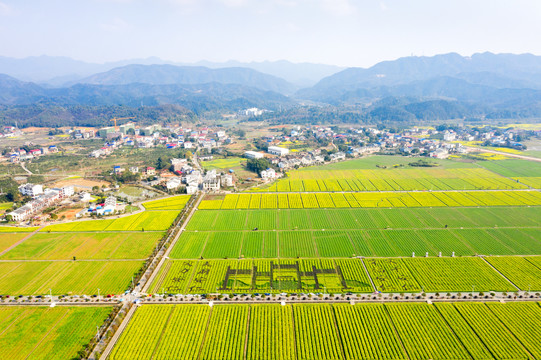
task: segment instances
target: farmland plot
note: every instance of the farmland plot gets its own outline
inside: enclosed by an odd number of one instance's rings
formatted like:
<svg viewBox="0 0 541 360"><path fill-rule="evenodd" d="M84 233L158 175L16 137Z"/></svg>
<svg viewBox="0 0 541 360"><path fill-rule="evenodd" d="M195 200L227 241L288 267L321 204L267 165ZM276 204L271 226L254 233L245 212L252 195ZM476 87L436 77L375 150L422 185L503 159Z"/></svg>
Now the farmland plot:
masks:
<svg viewBox="0 0 541 360"><path fill-rule="evenodd" d="M59 307L53 308L43 307L2 306L0 310L0 358L5 359L69 359L76 358L77 354L94 334L97 326L101 325L112 309L108 307Z"/></svg>
<svg viewBox="0 0 541 360"><path fill-rule="evenodd" d="M34 235L5 254L0 257L3 260L67 260L75 257L78 259L142 259L148 257L152 250L163 236L163 233L156 232L147 234L137 233L57 233L51 234L39 233Z"/></svg>
<svg viewBox="0 0 541 360"><path fill-rule="evenodd" d="M401 260L408 268L411 273L426 292L465 292L474 290L477 291L507 291L513 287L509 283L480 258L467 257L469 258L405 258Z"/></svg>

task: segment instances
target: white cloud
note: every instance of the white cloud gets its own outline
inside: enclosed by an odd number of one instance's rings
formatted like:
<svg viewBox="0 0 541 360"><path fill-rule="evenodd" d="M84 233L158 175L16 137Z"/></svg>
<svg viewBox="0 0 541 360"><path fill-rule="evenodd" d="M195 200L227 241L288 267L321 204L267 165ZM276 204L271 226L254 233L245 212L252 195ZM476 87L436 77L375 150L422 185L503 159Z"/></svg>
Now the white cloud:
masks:
<svg viewBox="0 0 541 360"><path fill-rule="evenodd" d="M116 17L109 22L100 24L100 28L106 31L115 32L122 31L128 28L129 26L127 22L122 19L118 17Z"/></svg>
<svg viewBox="0 0 541 360"><path fill-rule="evenodd" d="M247 0L220 0L220 2L229 7L239 7L247 5L249 1Z"/></svg>
<svg viewBox="0 0 541 360"><path fill-rule="evenodd" d="M277 6L293 7L298 5L298 2L295 0L273 0L274 4L279 5Z"/></svg>
<svg viewBox="0 0 541 360"><path fill-rule="evenodd" d="M134 1L132 0L94 0L96 1L104 3L130 3Z"/></svg>
<svg viewBox="0 0 541 360"><path fill-rule="evenodd" d="M380 9L383 11L387 11L389 8L386 3L382 0L379 1Z"/></svg>
<svg viewBox="0 0 541 360"><path fill-rule="evenodd" d="M8 5L6 3L0 2L0 15L10 15L13 13L13 9Z"/></svg>
<svg viewBox="0 0 541 360"><path fill-rule="evenodd" d="M356 13L356 7L348 0L322 0L322 5L323 9L335 15L342 16L350 15Z"/></svg>

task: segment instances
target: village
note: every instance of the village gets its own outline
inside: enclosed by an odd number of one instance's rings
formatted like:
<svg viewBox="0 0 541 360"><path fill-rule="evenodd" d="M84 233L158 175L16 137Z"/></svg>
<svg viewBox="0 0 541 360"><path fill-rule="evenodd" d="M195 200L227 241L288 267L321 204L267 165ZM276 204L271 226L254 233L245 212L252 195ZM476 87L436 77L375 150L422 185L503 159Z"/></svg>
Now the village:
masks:
<svg viewBox="0 0 541 360"><path fill-rule="evenodd" d="M172 156L167 159L167 164L158 169L152 163L145 166L126 166L114 165L109 172L113 184L104 202L89 204L92 191L71 186L46 188L41 184L26 183L19 186L19 192L28 199L23 205L6 214L6 218L15 222L23 222L37 217L42 213L68 201L85 203L84 209L77 213L77 217L116 215L124 210L124 205L114 192L118 184L126 181L142 187L155 188L169 194L181 193L194 194L200 192L223 193L233 192L270 182L285 175L287 171L302 167L320 165L373 154L390 154L441 159L468 154L470 144L525 149L519 141L526 135L524 130L496 130L483 131L468 127L439 129L414 127L400 131L373 127L341 128L325 126L291 126L287 128L270 129L266 134L250 141L243 140L237 133L223 128L170 126L164 127L157 125L138 127L133 121L122 125L101 128L94 131L87 129L70 129L65 131L73 141L91 139L103 141L102 146L88 153L88 157L98 162L122 148L136 148L140 149L163 148L171 150L182 150L182 157ZM226 158L253 160L264 160L265 168L255 171L255 177L242 178L232 169L211 169L204 166L206 162ZM61 145L52 145L21 148L4 151L0 161L23 164L44 156L59 153ZM2 134L16 134L17 128L5 127ZM56 220L52 214L48 221ZM237 183L242 183L244 187L237 187ZM235 150L231 150L231 145L236 145Z"/></svg>

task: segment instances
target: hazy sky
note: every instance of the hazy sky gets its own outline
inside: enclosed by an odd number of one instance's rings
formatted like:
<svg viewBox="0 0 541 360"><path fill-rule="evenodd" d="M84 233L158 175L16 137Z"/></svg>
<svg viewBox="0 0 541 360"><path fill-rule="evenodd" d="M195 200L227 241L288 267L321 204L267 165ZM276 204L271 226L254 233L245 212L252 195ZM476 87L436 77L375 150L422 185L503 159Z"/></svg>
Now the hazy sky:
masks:
<svg viewBox="0 0 541 360"><path fill-rule="evenodd" d="M101 62L155 56L171 61L192 62L200 60L223 61L227 60L254 61L286 59L295 62L312 62L352 66L370 66L377 62L412 55L432 55L440 53L455 52L465 55L483 51L541 54L541 0L229 0L0 0L0 55L16 57L43 55L67 56L93 62Z"/></svg>

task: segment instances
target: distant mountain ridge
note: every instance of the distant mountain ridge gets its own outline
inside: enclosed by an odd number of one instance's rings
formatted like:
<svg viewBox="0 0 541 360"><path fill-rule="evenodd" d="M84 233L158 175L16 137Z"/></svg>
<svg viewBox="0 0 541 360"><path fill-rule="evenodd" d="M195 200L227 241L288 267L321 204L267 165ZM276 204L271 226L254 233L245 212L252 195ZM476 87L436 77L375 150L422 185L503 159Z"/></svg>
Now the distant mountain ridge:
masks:
<svg viewBox="0 0 541 360"><path fill-rule="evenodd" d="M235 111L243 108L256 107L275 110L275 114L265 114L270 120L311 122L338 121L364 121L368 122L441 120L474 118L483 119L500 119L541 118L541 57L528 54L521 55L484 53L466 57L452 53L430 57L409 57L377 64L367 69L359 68L346 69L323 79L313 86L299 90L292 94L296 87L283 79L251 69L238 67L214 68L199 66L179 66L168 64L124 65L74 81L70 86L53 88L49 86L21 81L6 75L0 75L0 104L6 107L29 106L124 106L128 107L178 105L199 114L206 112ZM151 63L157 59L148 59Z"/></svg>
<svg viewBox="0 0 541 360"><path fill-rule="evenodd" d="M153 84L131 83L119 85L109 85L77 84L67 88L45 88L35 84L21 81L6 75L0 74L0 105L13 106L30 105L34 104L56 106L81 105L98 106L105 106L120 105L132 107L147 106L155 106L168 104L179 105L197 113L205 111L214 111L219 110L234 111L249 107L256 107L274 109L295 104L291 99L281 94L239 84L225 84L213 82L202 84Z"/></svg>
<svg viewBox="0 0 541 360"><path fill-rule="evenodd" d="M161 65L165 64L179 66L204 66L212 69L240 67L254 70L283 79L297 86L298 88L312 86L324 77L331 75L344 69L343 67L331 65L307 63L294 63L284 60L256 62L243 62L230 60L225 62L199 61L194 63L168 61L155 57L151 57L143 59L133 59L99 64L76 60L67 57L55 56L34 56L20 59L0 56L0 72L25 81L29 81L57 87L63 87L69 83L73 84L79 80L95 74L109 71L115 68L131 65Z"/></svg>
<svg viewBox="0 0 541 360"><path fill-rule="evenodd" d="M163 65L139 65L135 64L116 68L106 72L97 74L91 76L77 81L76 83L84 84L105 85L125 85L134 83L158 85L165 85L178 84L176 85L215 83L243 85L284 94L290 94L296 90L295 86L280 78L258 72L254 70L245 68L228 68L212 69L200 66L178 66L165 64Z"/></svg>
<svg viewBox="0 0 541 360"><path fill-rule="evenodd" d="M495 89L530 89L537 90L541 89L541 57L529 54L520 55L483 53L465 57L454 53L429 57L411 57L401 58L394 61L384 61L366 69L362 68L349 68L323 79L313 87L300 90L297 94L298 97L318 101L336 103L336 99L345 98L352 100L351 94L355 92L362 93L363 98L376 98L395 94L428 97L455 97L457 92L454 87L450 93L446 88L433 86L438 79L454 79L462 81L462 89L465 95L475 90L479 85ZM433 91L426 91L431 87Z"/></svg>

